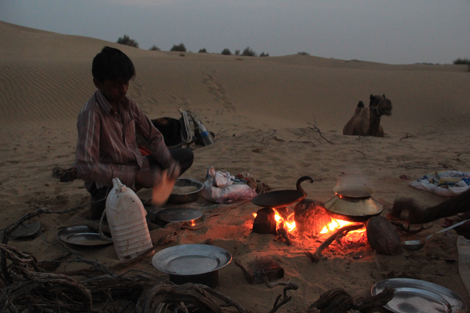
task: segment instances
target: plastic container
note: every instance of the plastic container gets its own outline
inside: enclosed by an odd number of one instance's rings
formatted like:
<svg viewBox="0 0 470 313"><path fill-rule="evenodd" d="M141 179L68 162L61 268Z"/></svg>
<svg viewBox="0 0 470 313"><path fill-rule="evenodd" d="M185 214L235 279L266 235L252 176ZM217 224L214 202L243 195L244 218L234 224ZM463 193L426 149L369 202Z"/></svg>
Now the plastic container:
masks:
<svg viewBox="0 0 470 313"><path fill-rule="evenodd" d="M110 192L106 201L106 214L108 223L117 255L120 260L131 259L137 256L141 253L153 247L150 236L146 219L147 213L141 201L132 189L126 187L118 178L113 178L113 188Z"/></svg>
<svg viewBox="0 0 470 313"><path fill-rule="evenodd" d="M205 146L207 146L213 144L213 140L211 135L206 129L203 124L199 121L197 121L198 129L203 141Z"/></svg>

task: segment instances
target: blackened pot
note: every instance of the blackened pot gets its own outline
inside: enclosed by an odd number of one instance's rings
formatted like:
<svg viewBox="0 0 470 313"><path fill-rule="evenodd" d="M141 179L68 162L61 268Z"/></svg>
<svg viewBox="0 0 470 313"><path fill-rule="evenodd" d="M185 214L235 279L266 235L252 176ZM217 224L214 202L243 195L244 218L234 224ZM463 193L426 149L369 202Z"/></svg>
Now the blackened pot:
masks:
<svg viewBox="0 0 470 313"><path fill-rule="evenodd" d="M296 184L296 190L283 190L273 191L258 195L250 201L254 204L263 207L276 208L285 207L302 200L308 195L304 190L301 185L302 182L307 180L312 183L314 182L312 178L308 176L304 176L299 178Z"/></svg>

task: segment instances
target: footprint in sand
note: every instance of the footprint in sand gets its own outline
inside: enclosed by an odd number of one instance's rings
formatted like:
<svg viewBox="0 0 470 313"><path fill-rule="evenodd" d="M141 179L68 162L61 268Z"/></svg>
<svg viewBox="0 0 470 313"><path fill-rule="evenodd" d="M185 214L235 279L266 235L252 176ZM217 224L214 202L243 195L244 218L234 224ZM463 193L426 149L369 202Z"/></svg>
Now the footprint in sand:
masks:
<svg viewBox="0 0 470 313"><path fill-rule="evenodd" d="M228 97L225 89L222 85L217 82L215 78L212 74L204 73L202 82L206 85L211 96L218 102L222 103L226 109L230 109L233 110L234 108L233 104L230 101Z"/></svg>

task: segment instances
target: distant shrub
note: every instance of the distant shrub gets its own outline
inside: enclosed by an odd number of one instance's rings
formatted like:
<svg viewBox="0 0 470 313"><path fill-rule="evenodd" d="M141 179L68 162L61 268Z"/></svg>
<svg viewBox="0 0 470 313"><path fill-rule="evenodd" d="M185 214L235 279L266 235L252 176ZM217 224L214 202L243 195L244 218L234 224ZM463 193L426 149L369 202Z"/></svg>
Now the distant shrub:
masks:
<svg viewBox="0 0 470 313"><path fill-rule="evenodd" d="M178 44L180 45L175 45L169 50L172 51L186 52L186 48L184 44L182 43Z"/></svg>
<svg viewBox="0 0 470 313"><path fill-rule="evenodd" d="M148 50L153 51L161 51L161 49L154 45Z"/></svg>
<svg viewBox="0 0 470 313"><path fill-rule="evenodd" d="M199 50L199 53L207 53L207 50L204 48L203 48Z"/></svg>
<svg viewBox="0 0 470 313"><path fill-rule="evenodd" d="M248 47L244 49L242 53L243 56L252 56L256 57L257 56L256 52L255 52L250 48Z"/></svg>
<svg viewBox="0 0 470 313"><path fill-rule="evenodd" d="M235 55L238 55L236 56L240 55L240 50L238 49L236 50L235 51Z"/></svg>
<svg viewBox="0 0 470 313"><path fill-rule="evenodd" d="M222 50L221 54L224 55L231 55L232 54L230 50L227 48L226 48Z"/></svg>
<svg viewBox="0 0 470 313"><path fill-rule="evenodd" d="M129 46L138 48L138 43L134 40L129 37L130 36L124 35L123 37L119 37L119 39L117 41L118 44L121 44Z"/></svg>
<svg viewBox="0 0 470 313"><path fill-rule="evenodd" d="M300 55L308 56L310 54L306 52L298 52L299 56Z"/></svg>
<svg viewBox="0 0 470 313"><path fill-rule="evenodd" d="M266 55L263 51L259 56L260 57L269 57L269 56L268 52Z"/></svg>
<svg viewBox="0 0 470 313"><path fill-rule="evenodd" d="M458 65L465 64L470 65L470 59L462 59L460 58L456 60L453 63L453 64Z"/></svg>

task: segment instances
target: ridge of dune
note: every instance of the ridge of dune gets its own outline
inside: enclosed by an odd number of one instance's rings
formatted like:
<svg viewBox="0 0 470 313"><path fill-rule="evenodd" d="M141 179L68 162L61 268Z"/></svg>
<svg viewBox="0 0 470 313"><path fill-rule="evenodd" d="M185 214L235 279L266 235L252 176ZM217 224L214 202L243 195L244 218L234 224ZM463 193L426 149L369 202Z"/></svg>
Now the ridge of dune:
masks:
<svg viewBox="0 0 470 313"><path fill-rule="evenodd" d="M0 21L0 34L11 44L0 47L1 80L5 83L0 86L0 122L5 123L14 123L19 120L35 121L50 120L72 120L76 118L78 111L95 89L91 81L91 60L103 46L108 45L119 48L129 55L136 65L137 77L131 83L129 94L149 115L166 114L174 117L179 107L198 110L203 114L207 111L215 111L217 118L224 122L224 112L234 112L253 122L261 119L275 126L282 121L290 125L301 123L319 123L322 128L341 129L353 113L357 102L361 100L367 103L369 94L386 94L394 103L394 115L383 119L383 123L387 128L402 129L417 121L412 117L418 114L430 121L435 116L449 119L469 116L470 112L464 96L469 76L464 66L446 65L391 65L353 60L347 61L300 55L293 55L281 57L252 57L228 56L206 53L187 53L147 51L91 38L59 34L22 27ZM449 105L459 112L457 116L445 108ZM439 93L440 88L449 91L446 95ZM433 111L424 108L432 107Z"/></svg>

